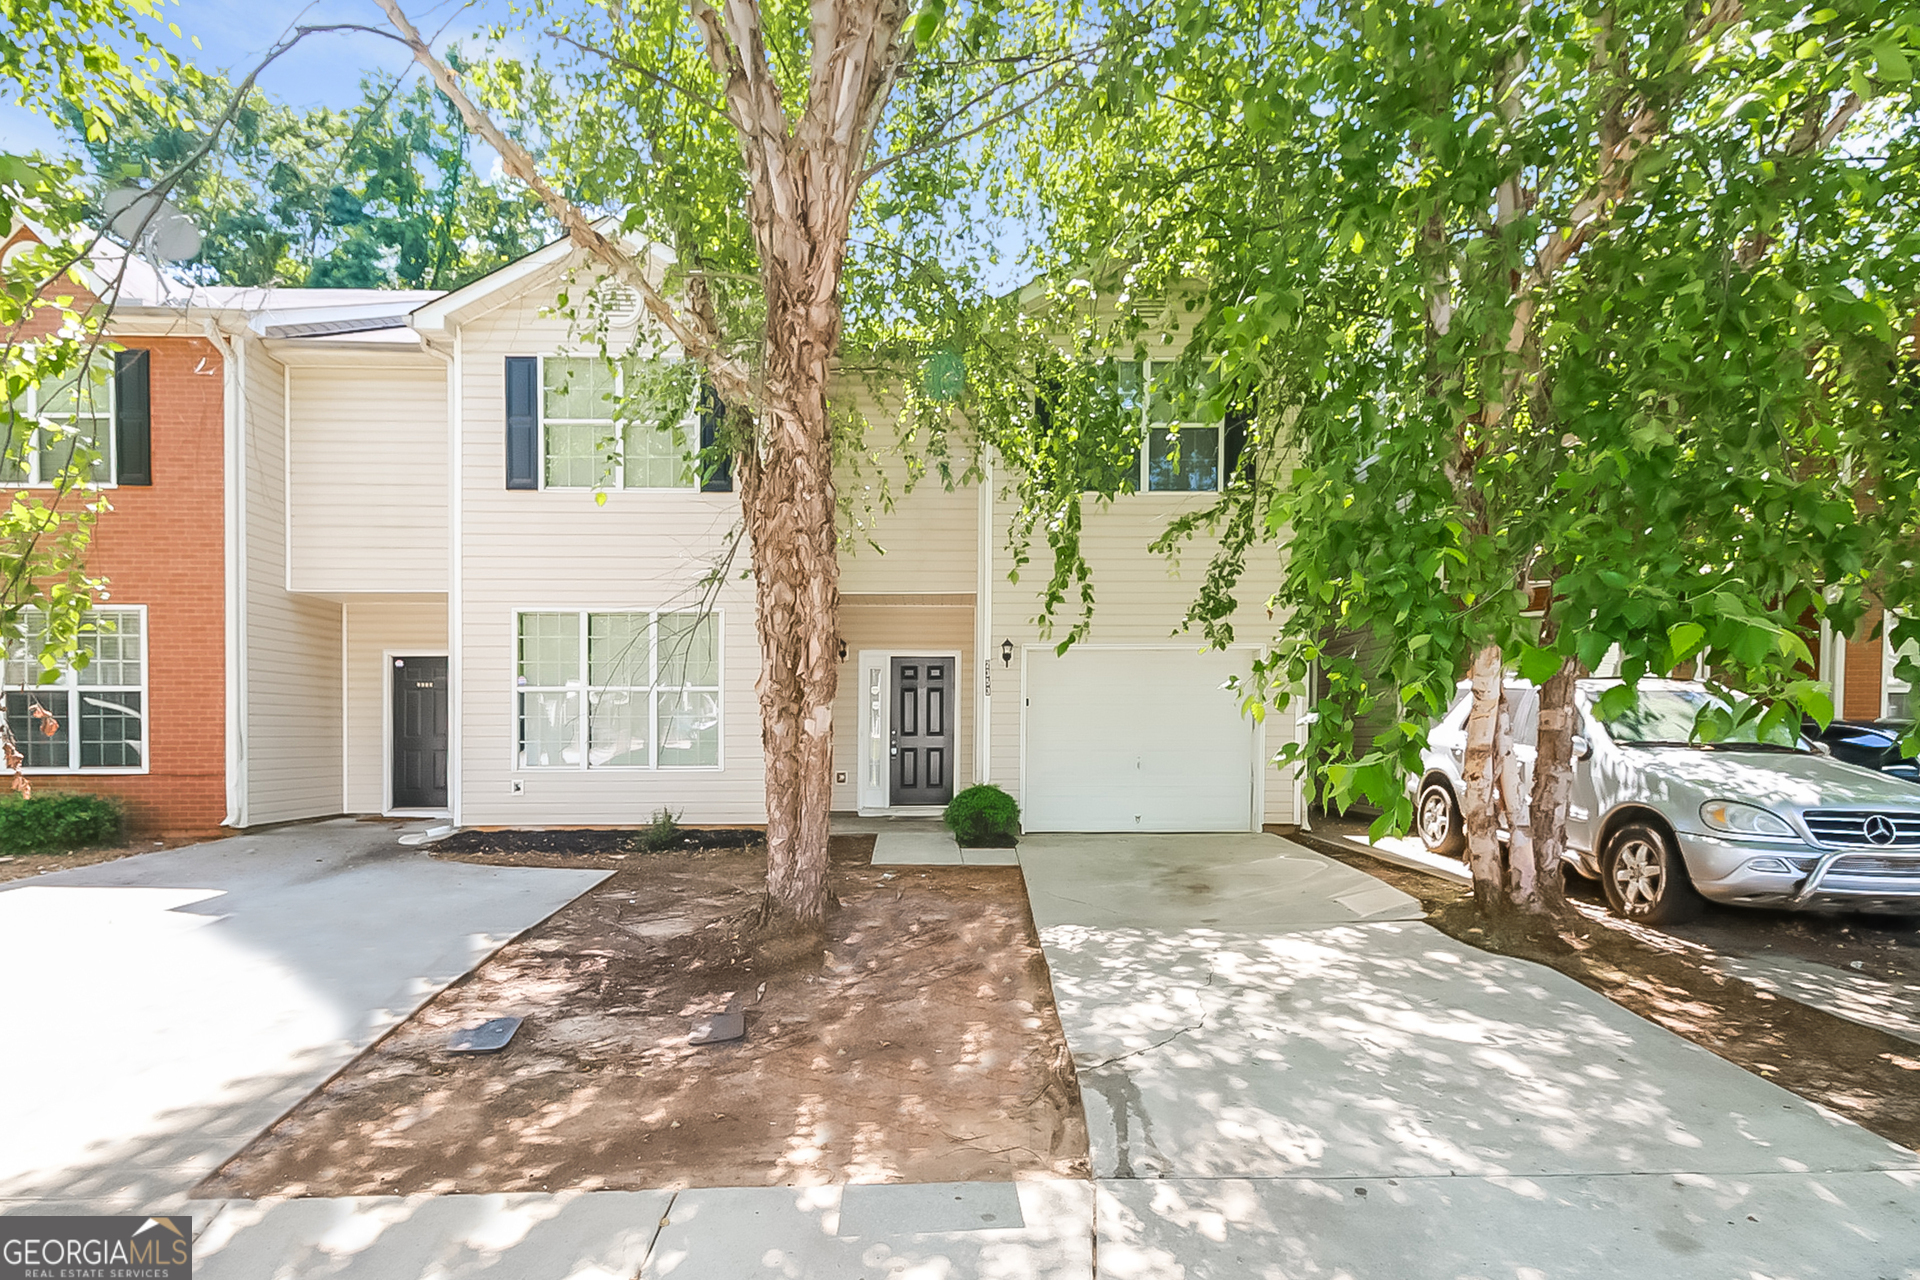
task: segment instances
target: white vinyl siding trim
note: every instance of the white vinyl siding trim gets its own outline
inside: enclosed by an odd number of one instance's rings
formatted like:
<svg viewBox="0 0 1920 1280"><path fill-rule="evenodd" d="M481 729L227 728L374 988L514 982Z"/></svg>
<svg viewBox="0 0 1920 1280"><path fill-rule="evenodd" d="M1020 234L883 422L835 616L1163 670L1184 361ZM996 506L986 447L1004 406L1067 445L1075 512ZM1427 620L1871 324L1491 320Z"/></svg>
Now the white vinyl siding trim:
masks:
<svg viewBox="0 0 1920 1280"><path fill-rule="evenodd" d="M318 593L412 593L445 591L448 577L447 407L449 375L444 364L430 356L414 354L401 364L392 357L354 367L302 364L288 367L285 507L288 590Z"/></svg>
<svg viewBox="0 0 1920 1280"><path fill-rule="evenodd" d="M514 772L717 772L724 767L724 639L721 613L684 610L526 609L515 612Z"/></svg>
<svg viewBox="0 0 1920 1280"><path fill-rule="evenodd" d="M343 801L342 605L336 601L288 591L288 521L284 504L288 478L287 379L284 366L254 339L240 336L228 358L241 360L245 434L239 516L244 522L244 581L239 592L244 667L238 692L245 796L244 826L338 814ZM363 500L362 518L372 512Z"/></svg>
<svg viewBox="0 0 1920 1280"><path fill-rule="evenodd" d="M85 667L62 665L58 682L40 684L38 656L43 630L37 609L26 613L26 634L17 653L9 653L5 666L6 710L29 774L127 775L148 773L151 702L147 676L149 643L145 605L93 609L81 630L80 645L92 658ZM59 727L51 737L42 732L44 721L32 715L27 706L42 707ZM136 732L127 733L130 720Z"/></svg>

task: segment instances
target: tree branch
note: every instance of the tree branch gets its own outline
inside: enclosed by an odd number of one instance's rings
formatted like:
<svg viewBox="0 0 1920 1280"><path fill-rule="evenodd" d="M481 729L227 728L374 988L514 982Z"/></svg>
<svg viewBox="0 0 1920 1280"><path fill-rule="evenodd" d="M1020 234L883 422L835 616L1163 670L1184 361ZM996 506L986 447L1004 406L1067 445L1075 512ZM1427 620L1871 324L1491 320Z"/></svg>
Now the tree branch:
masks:
<svg viewBox="0 0 1920 1280"><path fill-rule="evenodd" d="M713 103L707 95L618 54L585 43L555 28L548 28L545 34L557 42L569 45L582 52L602 59L614 67L649 80L661 88L677 94L692 104L700 106L722 119L726 119L725 111Z"/></svg>
<svg viewBox="0 0 1920 1280"><path fill-rule="evenodd" d="M1073 78L1070 70L1058 76L1028 98L957 134L940 136L893 153L873 163L860 176L860 181L864 182L888 168L905 160L943 148L984 132L998 124L1026 110L1060 88ZM976 95L975 102L983 95Z"/></svg>
<svg viewBox="0 0 1920 1280"><path fill-rule="evenodd" d="M395 0L377 0L402 40L457 109L467 127L499 152L504 168L533 192L566 231L569 240L609 267L617 278L635 289L647 309L678 342L688 358L702 363L722 393L740 404L751 401L752 380L744 365L719 350L718 335L686 322L660 293L643 268L625 248L600 231L581 208L553 189L541 175L530 154L474 103L456 74L436 56Z"/></svg>

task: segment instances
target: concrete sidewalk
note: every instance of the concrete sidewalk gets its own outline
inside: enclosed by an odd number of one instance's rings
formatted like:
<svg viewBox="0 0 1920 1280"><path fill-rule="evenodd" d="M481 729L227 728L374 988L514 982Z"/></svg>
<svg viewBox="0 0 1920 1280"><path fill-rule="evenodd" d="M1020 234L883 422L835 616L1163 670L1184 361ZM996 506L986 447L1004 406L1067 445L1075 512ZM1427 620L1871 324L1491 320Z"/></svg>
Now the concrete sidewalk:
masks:
<svg viewBox="0 0 1920 1280"><path fill-rule="evenodd" d="M17 1036L0 1065L0 1212L179 1212L192 1186L371 1043L506 942L604 878L606 872L489 867L442 862L398 845L393 826L344 820L286 827L0 885L0 1015Z"/></svg>
<svg viewBox="0 0 1920 1280"><path fill-rule="evenodd" d="M196 1214L211 1213L196 1242L196 1275L207 1280L481 1280L745 1280L749 1278L888 1278L993 1277L997 1280L1093 1280L1094 1188L1085 1181L1041 1180L1013 1183L910 1184L432 1197L383 1197L196 1205Z"/></svg>
<svg viewBox="0 0 1920 1280"><path fill-rule="evenodd" d="M1481 953L1416 922L1413 901L1360 872L1273 836L1029 837L1019 851L1087 1106L1097 1190L1101 1277L1515 1276L1920 1277L1920 1157L1733 1066L1543 967Z"/></svg>

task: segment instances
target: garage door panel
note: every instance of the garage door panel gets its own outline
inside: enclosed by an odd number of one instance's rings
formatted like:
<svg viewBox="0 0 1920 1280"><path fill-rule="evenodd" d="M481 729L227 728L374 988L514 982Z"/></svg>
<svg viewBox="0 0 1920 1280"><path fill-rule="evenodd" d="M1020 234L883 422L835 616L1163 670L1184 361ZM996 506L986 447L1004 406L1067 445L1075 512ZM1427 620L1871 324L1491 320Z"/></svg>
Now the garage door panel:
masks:
<svg viewBox="0 0 1920 1280"><path fill-rule="evenodd" d="M1247 830L1251 826L1256 772L1257 728L1238 712L1238 697L1220 687L1230 676L1247 672L1248 659L1238 652L1197 654L1189 649L1074 649L1064 656L1032 653L1027 664L1024 824L1029 831L1174 831Z"/></svg>

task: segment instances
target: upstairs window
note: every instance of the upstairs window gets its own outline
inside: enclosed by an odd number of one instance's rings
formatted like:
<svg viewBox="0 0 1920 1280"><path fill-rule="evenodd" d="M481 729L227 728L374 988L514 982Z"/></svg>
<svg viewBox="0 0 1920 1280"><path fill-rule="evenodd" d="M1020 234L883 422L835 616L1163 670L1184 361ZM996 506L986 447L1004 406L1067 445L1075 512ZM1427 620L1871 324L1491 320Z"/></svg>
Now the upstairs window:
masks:
<svg viewBox="0 0 1920 1280"><path fill-rule="evenodd" d="M95 359L83 370L31 386L6 412L8 429L4 456L0 458L0 486L51 486L59 482L62 472L73 464L76 446L83 445L95 455L80 484L101 484L113 479L114 378L111 366L103 359Z"/></svg>
<svg viewBox="0 0 1920 1280"><path fill-rule="evenodd" d="M101 771L140 772L147 768L145 610L137 608L91 610L81 630L79 647L87 662L63 664L48 683L39 683L46 674L38 659L45 636L45 620L37 610L26 611L24 639L8 650L5 663L6 709L9 725L30 771L55 772Z"/></svg>
<svg viewBox="0 0 1920 1280"><path fill-rule="evenodd" d="M695 456L700 448L700 425L691 396L676 429L662 430L652 421L628 421L622 409L638 378L655 371L638 362L612 363L598 357L542 356L540 405L542 474L544 488L696 489Z"/></svg>
<svg viewBox="0 0 1920 1280"><path fill-rule="evenodd" d="M1209 492L1219 490L1226 447L1224 423L1208 425L1190 420L1194 415L1161 388L1173 361L1122 361L1118 366L1120 391L1124 404L1140 412L1145 448L1140 458L1139 490L1151 492ZM1217 380L1208 375L1206 390Z"/></svg>
<svg viewBox="0 0 1920 1280"><path fill-rule="evenodd" d="M688 612L613 612L537 611L517 615L516 769L637 769L718 768L721 762L720 623L716 614Z"/></svg>

